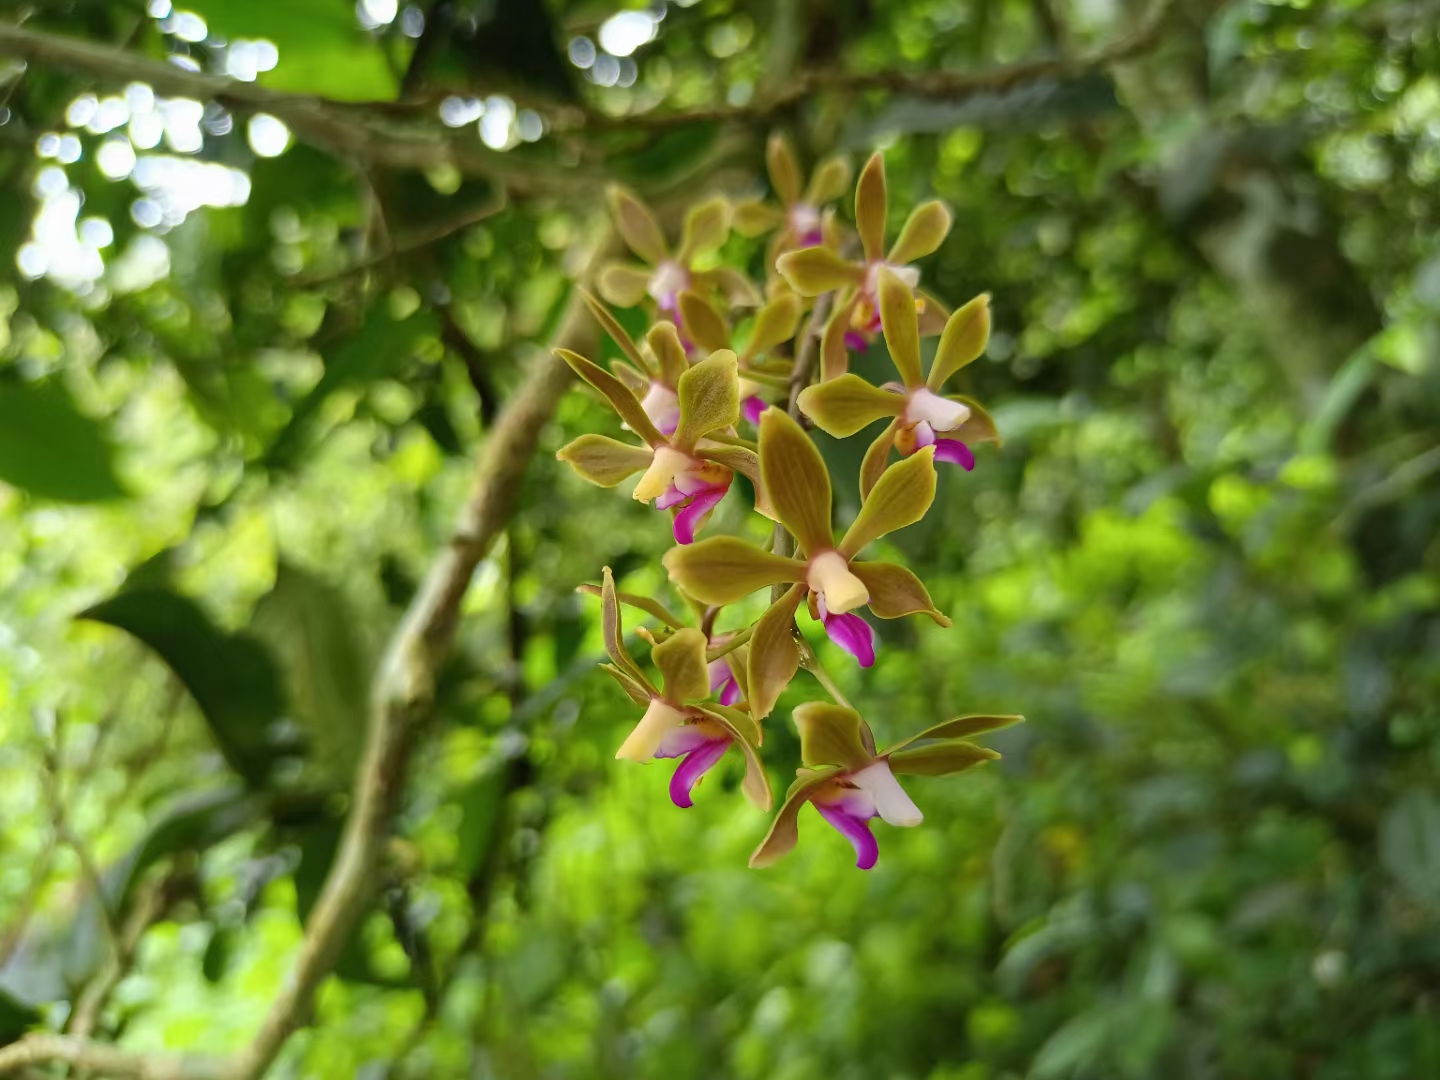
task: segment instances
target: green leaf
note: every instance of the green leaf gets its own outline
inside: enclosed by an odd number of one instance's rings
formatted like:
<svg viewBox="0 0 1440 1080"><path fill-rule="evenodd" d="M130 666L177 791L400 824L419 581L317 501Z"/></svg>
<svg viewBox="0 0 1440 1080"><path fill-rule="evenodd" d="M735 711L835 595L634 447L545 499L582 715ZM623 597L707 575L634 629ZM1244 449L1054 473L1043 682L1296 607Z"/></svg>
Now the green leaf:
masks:
<svg viewBox="0 0 1440 1080"><path fill-rule="evenodd" d="M184 6L203 16L211 32L228 38L267 39L278 47L279 61L273 70L259 74L258 83L272 88L347 100L386 100L394 98L399 85L378 38L362 29L356 18L354 5L325 0L246 0L245 4L227 0L191 0Z"/></svg>
<svg viewBox="0 0 1440 1080"><path fill-rule="evenodd" d="M276 437L265 460L270 468L284 468L292 465L322 404L335 392L345 386L368 383L398 369L412 356L423 341L438 334L438 323L433 312L422 308L403 319L393 319L385 302L373 304L360 326L324 351L324 374L311 391L297 403L290 420Z"/></svg>
<svg viewBox="0 0 1440 1080"><path fill-rule="evenodd" d="M316 762L332 781L343 786L353 773L366 726L369 663L355 632L356 621L341 593L319 578L283 562L278 566L274 588L257 603L248 630L266 646L279 667L292 713L310 734Z"/></svg>
<svg viewBox="0 0 1440 1080"><path fill-rule="evenodd" d="M457 794L462 816L456 834L455 874L459 879L468 883L488 864L501 835L501 825L506 792L509 786L509 764L491 769L468 784Z"/></svg>
<svg viewBox="0 0 1440 1080"><path fill-rule="evenodd" d="M285 715L279 675L266 649L250 637L228 634L217 628L192 600L160 588L141 588L123 592L79 614L80 618L115 626L143 642L170 667L195 700L205 718L218 748L232 768L252 786L262 786L279 752L272 737L271 726Z"/></svg>
<svg viewBox="0 0 1440 1080"><path fill-rule="evenodd" d="M58 382L28 383L0 381L0 480L40 497L68 502L91 502L118 498L125 494L113 470L112 450L99 423L80 413Z"/></svg>

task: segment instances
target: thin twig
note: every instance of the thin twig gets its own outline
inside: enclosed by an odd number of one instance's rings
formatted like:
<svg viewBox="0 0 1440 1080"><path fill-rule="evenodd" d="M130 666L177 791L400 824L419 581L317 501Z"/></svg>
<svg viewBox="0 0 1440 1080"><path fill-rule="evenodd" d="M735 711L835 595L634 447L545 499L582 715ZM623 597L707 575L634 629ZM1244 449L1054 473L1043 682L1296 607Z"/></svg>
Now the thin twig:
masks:
<svg viewBox="0 0 1440 1080"><path fill-rule="evenodd" d="M479 206L467 209L464 213L407 237L398 243L392 244L387 240L383 251L335 271L299 276L290 280L290 284L297 287L310 287L347 278L386 264L435 244L467 228L484 221L505 209L507 201L504 189L497 188L495 196Z"/></svg>
<svg viewBox="0 0 1440 1080"><path fill-rule="evenodd" d="M0 1075L33 1066L59 1063L97 1073L111 1080L227 1080L222 1060L210 1058L195 1058L166 1054L138 1054L103 1043L74 1036L50 1034L31 1034L0 1049Z"/></svg>
<svg viewBox="0 0 1440 1080"><path fill-rule="evenodd" d="M800 666L811 673L837 704L849 709L851 705L825 670L807 639L802 635L797 633L796 637L799 644L801 657Z"/></svg>
<svg viewBox="0 0 1440 1080"><path fill-rule="evenodd" d="M464 174L502 177L513 192L585 188L596 179L482 146L470 129L449 129L439 122L437 102L430 100L352 103L275 90L226 76L188 70L104 44L0 24L0 54L51 66L111 83L146 82L162 95L208 100L236 110L266 112L286 122L299 137L350 159L400 168L427 168L449 164ZM518 103L541 114L551 132L662 129L699 124L763 125L816 93L882 90L901 95L956 101L1036 83L1077 78L1144 53L1158 42L1178 0L1156 0L1134 30L1097 49L1074 57L1045 56L975 71L877 71L812 70L799 72L775 91L745 105L722 105L691 110L613 116L591 107L525 100Z"/></svg>

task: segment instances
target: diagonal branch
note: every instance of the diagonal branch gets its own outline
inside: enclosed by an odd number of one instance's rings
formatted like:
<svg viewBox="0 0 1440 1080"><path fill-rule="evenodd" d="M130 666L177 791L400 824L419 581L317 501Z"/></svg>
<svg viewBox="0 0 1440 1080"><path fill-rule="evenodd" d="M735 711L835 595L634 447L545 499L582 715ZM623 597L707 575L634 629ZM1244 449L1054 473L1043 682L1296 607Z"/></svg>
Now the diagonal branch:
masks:
<svg viewBox="0 0 1440 1080"><path fill-rule="evenodd" d="M161 94L217 102L236 111L264 111L282 120L302 139L338 155L373 164L418 169L450 165L465 175L488 176L504 182L515 195L558 190L575 191L595 182L596 176L484 147L470 128L450 129L438 122L436 101L346 102L281 91L221 75L191 71L102 43L0 24L0 55L67 70L108 83L145 82ZM1143 54L1158 44L1179 0L1155 0L1133 30L1100 47L1076 56L1047 56L970 71L850 71L826 69L802 70L773 91L747 104L613 116L591 107L526 100L520 103L542 114L551 132L660 129L704 123L762 125L819 92L882 91L954 102L1036 83L1077 78Z"/></svg>
<svg viewBox="0 0 1440 1080"><path fill-rule="evenodd" d="M489 432L477 466L475 492L463 507L446 548L438 554L397 630L374 680L365 752L354 785L352 804L336 859L309 920L295 966L251 1044L232 1058L188 1058L131 1052L91 1040L37 1033L0 1049L0 1075L32 1065L61 1062L122 1080L259 1080L293 1033L308 1022L315 994L332 969L371 899L379 860L399 798L412 749L432 711L437 673L453 646L461 603L475 570L515 510L525 473L544 428L571 380L570 368L550 352L538 359ZM553 340L554 346L589 352L597 330L577 291ZM614 241L608 234L590 262L609 255Z"/></svg>
<svg viewBox="0 0 1440 1080"><path fill-rule="evenodd" d="M85 1038L51 1034L33 1034L0 1048L0 1075L35 1066L58 1063L97 1073L104 1076L129 1080L227 1080L222 1061L212 1058L192 1058L163 1054L137 1054Z"/></svg>
<svg viewBox="0 0 1440 1080"><path fill-rule="evenodd" d="M394 635L375 682L365 756L356 782L354 800L336 860L314 909L293 975L276 999L254 1042L241 1054L232 1074L239 1080L254 1080L264 1074L292 1033L306 1021L319 983L331 972L371 896L375 867L399 797L415 736L432 711L437 673L453 644L461 602L475 570L514 511L524 474L544 428L570 381L569 366L549 352L537 360L526 381L508 403L485 442L478 466L475 493L462 509L447 548L438 555ZM596 328L577 292L557 333L554 345L587 352Z"/></svg>
<svg viewBox="0 0 1440 1080"><path fill-rule="evenodd" d="M422 169L449 165L466 175L487 176L503 181L514 193L573 188L585 178L572 169L563 174L548 165L528 162L518 155L491 150L480 143L473 129L449 129L439 123L434 109L408 109L409 115L378 105L355 105L314 96L280 91L225 76L188 70L106 44L0 24L0 55L66 70L106 83L144 82L159 94L215 102L241 112L266 112L285 122L302 139L339 156L395 168Z"/></svg>

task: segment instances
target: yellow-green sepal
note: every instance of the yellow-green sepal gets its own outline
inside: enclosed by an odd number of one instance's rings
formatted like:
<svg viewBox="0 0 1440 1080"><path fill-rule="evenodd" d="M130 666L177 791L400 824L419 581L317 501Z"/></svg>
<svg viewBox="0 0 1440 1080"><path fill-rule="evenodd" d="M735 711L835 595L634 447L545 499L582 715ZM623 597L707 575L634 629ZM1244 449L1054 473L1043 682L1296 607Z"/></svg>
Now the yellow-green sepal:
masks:
<svg viewBox="0 0 1440 1080"><path fill-rule="evenodd" d="M649 467L654 455L650 448L636 446L597 434L584 434L557 451L556 458L570 465L575 472L588 481L603 487L614 487L630 476Z"/></svg>
<svg viewBox="0 0 1440 1080"><path fill-rule="evenodd" d="M839 765L849 772L858 771L871 763L873 757L862 741L863 720L854 709L826 702L809 702L796 707L792 715L801 738L801 760L808 769Z"/></svg>
<svg viewBox="0 0 1440 1080"><path fill-rule="evenodd" d="M828 380L805 388L798 396L797 402L801 411L826 433L838 438L844 438L854 434L880 418L899 416L905 407L905 398L901 395L876 387L854 373L844 373Z"/></svg>

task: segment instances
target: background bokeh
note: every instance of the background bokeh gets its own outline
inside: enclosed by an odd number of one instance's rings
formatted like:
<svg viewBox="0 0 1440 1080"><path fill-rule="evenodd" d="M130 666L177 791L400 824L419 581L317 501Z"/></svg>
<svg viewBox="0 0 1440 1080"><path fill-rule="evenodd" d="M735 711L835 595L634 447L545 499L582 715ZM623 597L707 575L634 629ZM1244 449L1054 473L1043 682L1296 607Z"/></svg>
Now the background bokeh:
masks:
<svg viewBox="0 0 1440 1080"><path fill-rule="evenodd" d="M586 486L552 457L568 438L614 425L599 401L576 389L544 432L513 522L474 580L433 720L418 749L373 908L272 1076L974 1080L1139 1077L1408 1080L1440 1074L1440 16L1416 0L680 0L622 11L619 0L396 5L395 0L6 1L0 22L91 40L102 52L94 72L8 58L0 73L0 1040L76 1024L131 1048L227 1052L249 1040L286 973L338 840L374 660L464 500L489 421L547 342L612 178L637 186L671 222L698 193L760 194L764 137L788 130L805 156L886 149L893 224L925 197L945 199L956 224L923 280L952 305L989 289L996 325L988 355L964 374L1007 438L969 473L944 469L935 511L885 543L923 576L955 627L885 622L873 672L831 664L883 742L961 712L1024 712L1029 722L988 739L1005 760L954 780L911 781L923 828L880 831L880 865L859 873L846 842L807 810L795 854L764 873L744 865L765 829L729 760L683 812L665 798L669 768L613 762L633 706L602 673L598 603L573 591L609 564L628 590L663 592L667 530L630 498ZM264 111L155 92L114 59L142 55L283 90L353 101L370 139L338 154ZM829 82L769 108L801 72L986 72L1058 58L946 97ZM787 709L815 692L803 672L777 709L766 748L778 788L799 756ZM820 437L848 521L864 441ZM383 147L422 131L471 149L407 171ZM764 244L732 237L724 258L759 275ZM760 532L733 495L712 529ZM883 341L855 366L883 378Z"/></svg>

